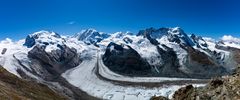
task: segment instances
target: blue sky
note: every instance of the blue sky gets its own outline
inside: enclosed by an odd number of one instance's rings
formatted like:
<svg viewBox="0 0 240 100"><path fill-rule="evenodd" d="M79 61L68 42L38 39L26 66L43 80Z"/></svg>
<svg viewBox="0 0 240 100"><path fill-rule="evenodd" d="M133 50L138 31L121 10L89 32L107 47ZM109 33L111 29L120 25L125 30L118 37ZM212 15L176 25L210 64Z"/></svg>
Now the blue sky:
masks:
<svg viewBox="0 0 240 100"><path fill-rule="evenodd" d="M188 33L194 33L198 35L207 36L215 38L218 38L225 34L231 35L239 37L240 31L240 0L0 0L0 40L8 37L14 39L21 39L26 37L26 35L36 31L45 30L54 31L63 34L73 34L80 31L81 29L94 28L101 31L110 33L120 31L126 32L124 31L138 32L138 30L150 27L160 28L161 27L173 27L178 26L184 29Z"/></svg>

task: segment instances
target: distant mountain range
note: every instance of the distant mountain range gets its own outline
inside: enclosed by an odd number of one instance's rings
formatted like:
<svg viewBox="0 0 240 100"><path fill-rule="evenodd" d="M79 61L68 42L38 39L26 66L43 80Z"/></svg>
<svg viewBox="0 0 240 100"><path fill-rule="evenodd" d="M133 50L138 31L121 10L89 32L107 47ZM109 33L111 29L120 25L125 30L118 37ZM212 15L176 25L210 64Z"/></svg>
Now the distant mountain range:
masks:
<svg viewBox="0 0 240 100"><path fill-rule="evenodd" d="M164 91L159 95L168 96L172 96L166 93L172 93L183 85L189 83L201 83L205 80L215 77L219 77L224 75L228 75L232 73L240 63L240 39L230 36L223 36L223 38L217 41L213 39L205 37L197 36L193 34L189 35L180 28L176 27L174 28L161 28L157 29L153 28L148 28L140 31L135 35L131 33L118 32L110 34L91 29L84 30L72 36L63 36L55 32L41 31L30 34L24 39L17 41L11 41L11 39L2 40L0 43L0 66L20 78L24 80L32 81L44 84L64 97L77 100L88 99L108 99L121 98L124 96L125 99L135 98L140 99L148 99L152 96L156 95L164 87L159 87L155 89L149 88L149 94L147 94L140 88L135 88L131 85L135 85L143 87L156 86L155 82L161 84L165 82L178 86L172 90ZM132 93L139 93L139 95L129 95ZM181 85L175 82L180 81ZM115 91L123 91L120 93Z"/></svg>

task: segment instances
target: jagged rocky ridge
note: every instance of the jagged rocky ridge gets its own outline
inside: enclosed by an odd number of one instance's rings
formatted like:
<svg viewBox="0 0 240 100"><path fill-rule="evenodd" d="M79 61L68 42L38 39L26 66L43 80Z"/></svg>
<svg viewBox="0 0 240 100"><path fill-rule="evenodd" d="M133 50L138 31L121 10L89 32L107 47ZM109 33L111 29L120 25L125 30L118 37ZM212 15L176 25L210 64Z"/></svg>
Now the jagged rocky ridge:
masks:
<svg viewBox="0 0 240 100"><path fill-rule="evenodd" d="M129 40L136 41L137 43L149 41L148 47L152 46L157 54L146 57L141 57L141 59L147 59L145 60L151 59L149 63L153 60L159 60L160 63L152 64L144 64L147 65L151 65L151 76L177 77L201 78L209 78L224 75L228 73L227 68L220 64L214 59L215 55L209 55L210 50L209 50L205 41L200 37L193 35L190 37L187 36L182 29L178 28L162 28L158 29L150 28L149 29L138 31L140 32L136 35L143 38L139 40L134 38L130 39L131 36L127 36L123 38L124 42L120 42L120 44L126 44L133 49L137 48L145 48L138 45L140 44L134 44L130 42L125 42L126 38L129 38ZM112 57L108 55L110 55L108 47L104 56L103 54L103 59L109 59ZM117 62L116 59L111 62L108 60L104 60L106 65L111 69L110 66L113 67L109 63ZM120 54L126 58L131 57L127 52L121 52ZM120 69L122 65L120 63L117 67L116 64L113 66L117 69L118 66ZM117 52L117 50L111 50L110 52ZM128 69L124 70L131 70L131 68L129 65ZM159 55L155 58L150 58L157 55ZM148 53L148 50L144 52L144 53ZM121 60L120 56L116 56ZM112 53L113 57L115 53ZM138 53L135 58L137 58ZM112 70L116 72L116 70ZM135 76L134 74L131 75Z"/></svg>
<svg viewBox="0 0 240 100"><path fill-rule="evenodd" d="M79 33L76 34L72 37L79 39L77 40L83 41L87 44L93 44L97 46L96 43L97 43L103 40L104 39L109 37L111 35L102 32L98 32L94 29L86 29L88 30L83 30Z"/></svg>

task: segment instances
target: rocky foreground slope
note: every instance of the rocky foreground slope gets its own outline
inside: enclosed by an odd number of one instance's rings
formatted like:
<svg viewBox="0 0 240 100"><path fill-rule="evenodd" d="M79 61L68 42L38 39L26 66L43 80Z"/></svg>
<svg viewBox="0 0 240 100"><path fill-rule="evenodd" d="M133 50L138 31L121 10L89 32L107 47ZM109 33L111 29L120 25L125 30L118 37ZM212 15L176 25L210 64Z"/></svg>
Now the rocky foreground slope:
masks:
<svg viewBox="0 0 240 100"><path fill-rule="evenodd" d="M211 80L206 86L198 88L195 88L191 85L181 88L175 92L172 99L171 100L238 100L240 99L240 66L233 74L228 76L224 76L221 78L216 78ZM152 100L170 100L166 97L159 96L155 96L150 99Z"/></svg>
<svg viewBox="0 0 240 100"><path fill-rule="evenodd" d="M2 67L0 65L0 99L3 100L67 100L66 96L60 95L51 89L47 86L37 82L24 80L20 78L19 78L11 73L10 73Z"/></svg>

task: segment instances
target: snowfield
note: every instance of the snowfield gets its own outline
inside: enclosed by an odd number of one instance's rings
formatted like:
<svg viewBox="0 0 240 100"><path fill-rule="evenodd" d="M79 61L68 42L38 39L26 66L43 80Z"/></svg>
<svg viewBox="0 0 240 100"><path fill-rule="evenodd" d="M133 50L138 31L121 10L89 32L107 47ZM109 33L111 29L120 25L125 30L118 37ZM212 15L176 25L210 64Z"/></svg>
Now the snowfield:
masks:
<svg viewBox="0 0 240 100"><path fill-rule="evenodd" d="M18 52L26 53L26 55L29 50L30 49L23 46L22 45L24 41L25 40L16 41L18 42L13 42L11 39L7 38L6 39L0 42L0 52L1 52L3 51L1 50L6 49L6 51L3 55L2 52L0 55L0 65L4 67L5 69L19 77L21 76L17 73L16 69L17 71L18 67L16 67L16 61L13 57L13 55L16 53L20 53Z"/></svg>

